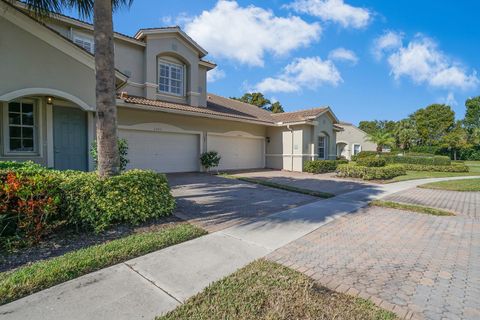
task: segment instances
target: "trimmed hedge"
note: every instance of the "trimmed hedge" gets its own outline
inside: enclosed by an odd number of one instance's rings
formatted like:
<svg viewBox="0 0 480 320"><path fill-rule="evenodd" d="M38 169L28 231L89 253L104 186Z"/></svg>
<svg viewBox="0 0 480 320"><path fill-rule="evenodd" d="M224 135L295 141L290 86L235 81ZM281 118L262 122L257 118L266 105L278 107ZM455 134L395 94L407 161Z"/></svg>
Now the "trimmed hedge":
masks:
<svg viewBox="0 0 480 320"><path fill-rule="evenodd" d="M353 164L342 164L337 167L337 176L343 177L360 178L366 180L386 180L391 179L397 176L404 175L406 174L405 166L401 165L388 165L384 167L371 167L361 166Z"/></svg>
<svg viewBox="0 0 480 320"><path fill-rule="evenodd" d="M451 160L449 157L443 156L424 157L420 156L394 156L390 155L388 156L383 156L387 162L387 163L406 164L429 165L438 166L442 165L443 166L447 166L451 164Z"/></svg>
<svg viewBox="0 0 480 320"><path fill-rule="evenodd" d="M359 159L366 158L375 157L381 154L376 151L362 151L355 155L353 155L351 156L351 160L354 161L358 161Z"/></svg>
<svg viewBox="0 0 480 320"><path fill-rule="evenodd" d="M445 166L437 165L429 165L409 164L404 164L405 169L408 171L418 171L439 172L469 172L469 167L463 164L457 164Z"/></svg>
<svg viewBox="0 0 480 320"><path fill-rule="evenodd" d="M380 157L369 157L365 158L357 159L356 164L360 166L373 167L383 167L386 165L386 161L384 158Z"/></svg>
<svg viewBox="0 0 480 320"><path fill-rule="evenodd" d="M24 164L0 162L0 211L0 239L3 246L18 243L31 244L62 227L74 227L78 229L100 232L117 223L125 223L135 225L150 219L170 215L175 207L175 200L171 194L165 175L143 170L131 170L110 178L99 178L95 172L64 171L50 170L30 162Z"/></svg>
<svg viewBox="0 0 480 320"><path fill-rule="evenodd" d="M315 173L317 174L321 173L334 172L339 164L345 164L349 162L346 160L309 160L311 161L306 161L304 165L304 171L310 173Z"/></svg>

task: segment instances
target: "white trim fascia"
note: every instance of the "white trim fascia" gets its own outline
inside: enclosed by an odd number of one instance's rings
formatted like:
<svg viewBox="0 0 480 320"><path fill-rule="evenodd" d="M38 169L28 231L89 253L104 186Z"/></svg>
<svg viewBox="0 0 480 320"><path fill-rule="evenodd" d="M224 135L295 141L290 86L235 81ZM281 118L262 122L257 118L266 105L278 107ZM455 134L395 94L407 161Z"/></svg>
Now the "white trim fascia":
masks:
<svg viewBox="0 0 480 320"><path fill-rule="evenodd" d="M208 61L202 60L200 60L199 63L200 66L203 66L207 68L208 70L209 71L217 67L218 66L214 63Z"/></svg>
<svg viewBox="0 0 480 320"><path fill-rule="evenodd" d="M310 157L313 155L309 154L265 154L265 156L272 157Z"/></svg>
<svg viewBox="0 0 480 320"><path fill-rule="evenodd" d="M280 127L286 126L299 125L307 124L308 125L314 125L311 121L305 120L306 121L289 122L278 122L271 125L271 126Z"/></svg>
<svg viewBox="0 0 480 320"><path fill-rule="evenodd" d="M229 132L222 133L212 132L207 132L207 136L209 135L220 136L236 138L241 138L254 139L263 140L267 138L263 136L258 136L252 135L249 133L242 131L231 131Z"/></svg>
<svg viewBox="0 0 480 320"><path fill-rule="evenodd" d="M200 96L201 94L197 92L189 91L188 93L187 91L187 96Z"/></svg>
<svg viewBox="0 0 480 320"><path fill-rule="evenodd" d="M264 122L244 119L235 118L226 116L213 115L209 114L203 114L194 112L179 110L173 110L173 109L156 106L148 106L130 103L126 103L121 99L117 99L117 106L120 107L130 108L134 109L152 111L169 113L199 117L216 119L239 122L249 123L266 126L271 126L274 124ZM197 108L202 108L201 106Z"/></svg>
<svg viewBox="0 0 480 320"><path fill-rule="evenodd" d="M147 35L155 35L159 34L163 35L166 34L177 33L182 36L181 40L185 41L188 45L192 46L204 56L205 56L209 53L191 38L182 30L178 27L173 27L171 28L162 28L146 29L142 29L138 30L134 37L137 40L141 39Z"/></svg>

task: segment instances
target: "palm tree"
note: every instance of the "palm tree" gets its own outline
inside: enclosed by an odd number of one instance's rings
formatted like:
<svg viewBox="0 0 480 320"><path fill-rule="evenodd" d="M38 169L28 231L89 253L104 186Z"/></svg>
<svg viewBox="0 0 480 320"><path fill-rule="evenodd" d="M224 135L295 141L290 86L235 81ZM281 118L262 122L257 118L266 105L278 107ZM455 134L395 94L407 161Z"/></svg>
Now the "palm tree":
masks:
<svg viewBox="0 0 480 320"><path fill-rule="evenodd" d="M395 144L395 138L388 132L380 131L376 131L367 135L367 141L374 142L377 146L377 152L382 152L384 146L391 146Z"/></svg>
<svg viewBox="0 0 480 320"><path fill-rule="evenodd" d="M97 122L96 121L98 157L98 174L102 177L106 177L118 174L120 170L120 161L117 140L117 118L114 57L113 20L113 10L121 6L130 6L133 0L23 0L27 6L37 17L42 18L47 17L53 13L59 13L66 8L77 10L82 17L91 17L93 13L94 23L94 39L95 51Z"/></svg>

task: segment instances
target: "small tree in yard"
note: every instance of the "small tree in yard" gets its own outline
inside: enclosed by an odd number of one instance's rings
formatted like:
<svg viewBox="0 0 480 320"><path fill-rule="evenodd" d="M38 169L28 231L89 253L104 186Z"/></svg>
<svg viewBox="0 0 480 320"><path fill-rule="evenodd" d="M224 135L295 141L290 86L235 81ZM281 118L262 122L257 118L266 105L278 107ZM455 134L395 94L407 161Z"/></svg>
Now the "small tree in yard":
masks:
<svg viewBox="0 0 480 320"><path fill-rule="evenodd" d="M209 172L210 168L213 168L218 166L221 159L221 158L216 151L210 151L202 154L200 158L201 163L204 168Z"/></svg>
<svg viewBox="0 0 480 320"><path fill-rule="evenodd" d="M458 150L468 146L467 140L468 136L466 130L462 126L460 121L456 123L454 128L443 137L440 143L442 147L448 148L453 154L453 160L457 160L457 154Z"/></svg>
<svg viewBox="0 0 480 320"><path fill-rule="evenodd" d="M377 152L382 152L384 146L391 146L395 144L395 138L390 134L391 133L378 131L379 132L374 132L367 135L367 140L376 144L377 146Z"/></svg>
<svg viewBox="0 0 480 320"><path fill-rule="evenodd" d="M118 139L117 143L119 156L120 156L120 171L125 171L126 169L127 164L129 163L129 159L127 158L128 152L128 143L126 139ZM98 169L98 150L97 143L98 142L94 141L91 146L90 153L93 159L95 166L96 169Z"/></svg>

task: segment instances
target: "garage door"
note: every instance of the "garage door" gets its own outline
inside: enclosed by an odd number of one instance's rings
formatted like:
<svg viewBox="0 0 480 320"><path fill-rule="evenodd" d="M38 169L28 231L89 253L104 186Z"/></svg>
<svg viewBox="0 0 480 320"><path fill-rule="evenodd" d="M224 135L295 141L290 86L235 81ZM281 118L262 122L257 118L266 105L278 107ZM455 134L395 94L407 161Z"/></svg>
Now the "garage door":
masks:
<svg viewBox="0 0 480 320"><path fill-rule="evenodd" d="M172 133L162 132L142 131L121 129L119 132L119 137L127 139L129 148L128 153L129 164L127 168L149 169L164 173L175 172L190 172L199 171L199 135L195 134Z"/></svg>
<svg viewBox="0 0 480 320"><path fill-rule="evenodd" d="M264 167L264 161L265 157L264 150L264 140L262 139L239 137L233 137L208 134L207 147L209 151L217 151L222 158L218 169L225 170L245 169L262 168Z"/></svg>

